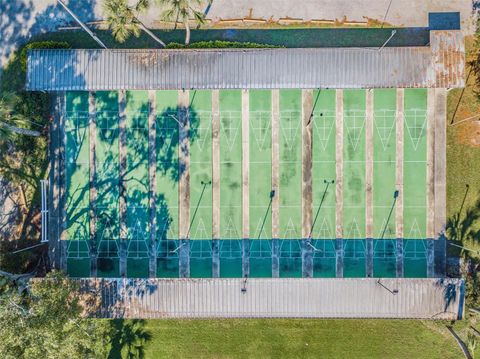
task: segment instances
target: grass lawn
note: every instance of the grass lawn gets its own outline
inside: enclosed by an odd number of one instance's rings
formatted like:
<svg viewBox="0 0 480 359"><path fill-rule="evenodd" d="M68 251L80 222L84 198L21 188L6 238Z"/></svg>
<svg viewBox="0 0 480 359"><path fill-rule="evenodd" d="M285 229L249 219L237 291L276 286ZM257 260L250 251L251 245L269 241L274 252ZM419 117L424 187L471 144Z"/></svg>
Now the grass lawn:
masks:
<svg viewBox="0 0 480 359"><path fill-rule="evenodd" d="M480 197L480 122L477 117L474 121L466 121L453 126L447 125L447 218L452 219L460 210L466 191L466 184L469 188L461 215L461 220L468 212L472 220L480 214L480 210L476 204ZM452 89L448 95L448 112L447 123L449 125L458 103L458 108L455 114L455 124L467 118L480 114L480 106L479 89L476 83L476 76L472 71L460 102L459 101L463 89ZM474 60L478 51L473 37L466 37L467 62ZM480 223L477 219L465 222L465 229L476 231L480 229ZM479 249L478 241L466 241L463 245ZM467 66L467 75L471 67Z"/></svg>
<svg viewBox="0 0 480 359"><path fill-rule="evenodd" d="M305 358L415 358L461 358L461 351L443 326L438 323L407 320L331 320L289 319L247 319L243 320L149 320L144 322L143 330L151 337L144 345L145 358ZM125 321L124 326L133 322Z"/></svg>

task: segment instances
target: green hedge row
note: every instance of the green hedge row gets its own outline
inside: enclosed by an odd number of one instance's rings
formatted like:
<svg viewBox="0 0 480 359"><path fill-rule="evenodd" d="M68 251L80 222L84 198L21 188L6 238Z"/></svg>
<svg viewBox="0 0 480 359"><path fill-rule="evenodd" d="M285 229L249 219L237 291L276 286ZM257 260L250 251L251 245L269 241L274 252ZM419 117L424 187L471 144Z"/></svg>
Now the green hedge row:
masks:
<svg viewBox="0 0 480 359"><path fill-rule="evenodd" d="M273 45L261 44L249 42L235 42L215 40L213 41L201 41L193 43L187 45L174 42L167 44L166 49L185 49L183 48L191 49L221 49L230 48L234 49L239 48L280 48L284 46L277 46Z"/></svg>

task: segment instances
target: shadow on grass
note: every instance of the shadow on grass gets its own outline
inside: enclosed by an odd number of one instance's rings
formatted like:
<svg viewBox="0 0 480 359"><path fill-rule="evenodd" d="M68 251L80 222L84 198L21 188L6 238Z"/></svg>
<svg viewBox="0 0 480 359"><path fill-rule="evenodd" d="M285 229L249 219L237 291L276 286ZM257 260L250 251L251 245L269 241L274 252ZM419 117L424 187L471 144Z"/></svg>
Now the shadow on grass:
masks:
<svg viewBox="0 0 480 359"><path fill-rule="evenodd" d="M469 187L467 184L463 200L458 211L454 213L451 217L447 219L446 230L447 239L450 241L451 246L448 252L452 255L461 255L465 256L468 255L467 251L459 247L468 247L468 244L474 243L476 244L480 243L480 227L478 224L480 221L480 198L478 194L475 196L477 197L473 205L464 210L464 206L469 192ZM457 249L454 252L453 248Z"/></svg>
<svg viewBox="0 0 480 359"><path fill-rule="evenodd" d="M145 321L136 319L131 320L116 319L118 320L113 320L113 326L115 330L111 343L112 347L108 357L110 359L126 358L131 359L140 359L145 358L145 354L144 347L147 342L151 340L152 336L150 332L145 329Z"/></svg>

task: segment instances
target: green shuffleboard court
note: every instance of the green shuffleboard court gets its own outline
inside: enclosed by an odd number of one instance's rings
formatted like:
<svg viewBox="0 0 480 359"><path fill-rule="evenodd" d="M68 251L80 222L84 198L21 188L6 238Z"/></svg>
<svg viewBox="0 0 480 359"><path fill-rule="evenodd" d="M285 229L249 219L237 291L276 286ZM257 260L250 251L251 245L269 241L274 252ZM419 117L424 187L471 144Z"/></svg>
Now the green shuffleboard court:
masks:
<svg viewBox="0 0 480 359"><path fill-rule="evenodd" d="M301 227L302 223L301 214L301 210L302 152L301 148L302 144L302 94L301 90L280 90L280 96L279 147L280 151L279 174L280 181L279 188L280 203L279 214L280 218L279 231L279 235L280 239L299 239L302 235Z"/></svg>
<svg viewBox="0 0 480 359"><path fill-rule="evenodd" d="M271 239L271 214L272 186L271 182L272 174L272 137L271 133L272 113L272 106L271 102L272 94L270 90L252 90L249 94L249 155L250 159L249 174L249 198L250 234L251 239Z"/></svg>
<svg viewBox="0 0 480 359"><path fill-rule="evenodd" d="M150 229L149 218L149 200L148 149L148 93L145 91L127 91L126 112L127 158L126 181L126 193L127 213L126 217L127 239L127 276L132 277L148 277L149 267L148 246Z"/></svg>
<svg viewBox="0 0 480 359"><path fill-rule="evenodd" d="M312 244L316 250L314 251L313 256L313 276L317 278L336 278L336 261L335 240L320 239L312 241Z"/></svg>
<svg viewBox="0 0 480 359"><path fill-rule="evenodd" d="M241 239L242 235L242 94L240 90L221 90L219 95L220 109L220 235L222 239Z"/></svg>
<svg viewBox="0 0 480 359"><path fill-rule="evenodd" d="M365 237L365 208L366 204L365 191L365 175L366 171L365 156L365 150L366 98L366 94L364 90L345 90L343 93L344 110L343 115L344 128L343 153L343 238L348 239L360 239Z"/></svg>
<svg viewBox="0 0 480 359"><path fill-rule="evenodd" d="M426 187L427 176L426 172L427 146L427 89L405 89L404 101L405 105L404 112L404 237L411 239L421 239L426 238L426 220L427 216L426 205Z"/></svg>
<svg viewBox="0 0 480 359"><path fill-rule="evenodd" d="M252 278L271 277L276 271L277 256L279 277L299 277L309 272L315 277L334 278L337 274L338 254L343 253L343 278L361 278L367 276L367 256L373 255L373 277L395 277L402 264L405 277L427 277L427 89L415 89L337 90L313 90L312 98L313 112L305 132L302 100L310 97L298 89L282 90L188 90L188 98L180 91L126 91L124 96L117 91L81 92L67 92L65 96L65 228L67 270L71 277L87 277L94 273L99 277L141 277L177 278L182 273L196 278L225 277L242 277L244 268ZM302 243L302 215L308 207L302 208L302 159L303 133L307 135L312 134L312 194L310 244ZM180 138L185 113L188 117L189 165L184 168L179 164ZM182 196L188 196L189 227L179 228L179 213ZM367 218L366 178L372 178L371 218ZM272 180L276 174L275 145L278 145L278 187L273 193ZM278 242L272 243L272 222L278 213ZM188 187L179 187L180 171L188 171ZM124 194L121 191L121 153L125 160ZM337 179L342 176L342 203L337 203ZM312 257L313 273L305 266L302 251ZM373 254L367 237L367 222L372 222ZM243 192L244 168L248 173L248 193ZM403 191L399 182L397 165L403 166ZM278 125L278 143L272 143L273 125ZM178 241L181 228L190 240L184 243ZM125 223L121 223L120 209L125 200ZM219 187L213 187L214 175L219 168ZM367 153L373 153L373 166L367 166ZM396 191L401 191L403 207L399 207ZM213 198L219 198L219 208L213 208ZM399 243L397 236L403 229L404 241ZM121 136L123 127L126 140L122 149ZM220 224L214 239L214 220ZM180 103L188 99L188 108L181 108ZM403 129L403 144L396 140ZM373 142L366 143L370 129ZM397 106L403 95L403 110ZM336 143L342 137L339 128L343 130L343 143ZM219 119L218 143L215 131ZM373 100L371 108L367 103L368 97ZM403 257L398 256L402 245ZM403 111L404 118L396 116Z"/></svg>
<svg viewBox="0 0 480 359"><path fill-rule="evenodd" d="M84 92L68 93L66 97L65 130L66 143L65 156L66 196L65 210L67 215L66 232L69 242L67 247L68 251L67 264L72 269L71 276L90 276L90 249L89 242L90 238L89 219L89 192L90 188L89 181L90 170L89 149L89 126L88 103L88 93Z"/></svg>
<svg viewBox="0 0 480 359"><path fill-rule="evenodd" d="M313 180L312 187L314 225L313 229L312 238L323 239L331 239L335 238L336 216L336 196L335 192L336 166L336 94L335 90L319 90L313 92L314 104L314 108L312 122L312 176Z"/></svg>
<svg viewBox="0 0 480 359"><path fill-rule="evenodd" d="M373 237L383 239L391 239L396 237L395 226L395 206L396 174L396 90L389 89L385 90L374 90L374 105L373 150Z"/></svg>
<svg viewBox="0 0 480 359"><path fill-rule="evenodd" d="M119 277L119 271L118 247L119 237L119 138L118 123L119 119L118 104L118 93L113 91L111 92L96 92L96 144L95 148L96 168L97 208L97 244L98 252L97 275L103 277Z"/></svg>
<svg viewBox="0 0 480 359"><path fill-rule="evenodd" d="M196 90L190 92L190 108L189 115L191 132L190 133L190 210L191 218L190 239L195 240L199 239L206 240L212 238L212 95L211 91L206 90L204 91Z"/></svg>

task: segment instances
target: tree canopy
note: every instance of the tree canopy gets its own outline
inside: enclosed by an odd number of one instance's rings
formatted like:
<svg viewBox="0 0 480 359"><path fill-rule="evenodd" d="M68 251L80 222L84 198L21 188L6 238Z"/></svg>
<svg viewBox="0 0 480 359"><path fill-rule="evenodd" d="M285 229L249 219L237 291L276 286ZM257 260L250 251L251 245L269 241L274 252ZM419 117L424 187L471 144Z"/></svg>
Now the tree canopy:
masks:
<svg viewBox="0 0 480 359"><path fill-rule="evenodd" d="M77 283L68 279L62 273L54 271L48 274L46 278L31 280L28 284L26 290L22 290L18 280L13 280L4 276L0 278L0 343L0 357L5 359L36 358L104 358L108 356L113 328L108 320L86 318L81 302L85 297L79 294Z"/></svg>

